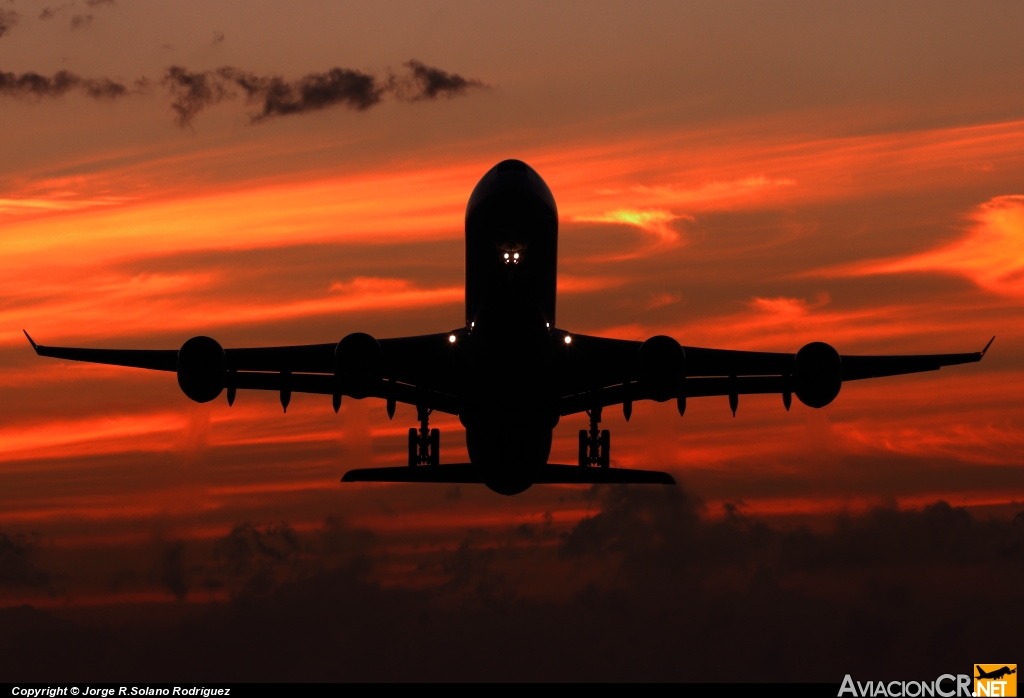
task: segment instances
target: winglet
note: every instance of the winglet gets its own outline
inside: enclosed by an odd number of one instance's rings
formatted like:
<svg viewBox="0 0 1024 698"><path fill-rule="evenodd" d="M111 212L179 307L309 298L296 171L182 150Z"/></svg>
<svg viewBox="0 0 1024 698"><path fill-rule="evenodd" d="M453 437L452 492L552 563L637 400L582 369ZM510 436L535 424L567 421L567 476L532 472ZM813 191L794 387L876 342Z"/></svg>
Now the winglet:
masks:
<svg viewBox="0 0 1024 698"><path fill-rule="evenodd" d="M984 348L980 353L980 357L984 357L995 338L995 336L993 336L989 341Z"/></svg>
<svg viewBox="0 0 1024 698"><path fill-rule="evenodd" d="M38 347L37 345L27 332L27 331L23 329L23 332L30 343L32 347L36 352L38 355Z"/></svg>

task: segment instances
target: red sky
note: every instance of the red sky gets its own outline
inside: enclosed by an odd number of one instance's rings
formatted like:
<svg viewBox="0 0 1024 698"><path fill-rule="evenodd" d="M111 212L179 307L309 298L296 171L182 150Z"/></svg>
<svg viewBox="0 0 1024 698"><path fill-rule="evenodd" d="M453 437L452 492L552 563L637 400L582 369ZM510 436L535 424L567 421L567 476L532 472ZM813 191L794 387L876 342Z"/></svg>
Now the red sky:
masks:
<svg viewBox="0 0 1024 698"><path fill-rule="evenodd" d="M171 624L254 597L275 604L296 588L359 561L358 588L429 594L405 603L433 608L511 598L545 604L643 586L619 569L623 556L574 563L572 543L603 521L619 521L626 539L650 494L619 495L550 485L507 499L480 487L340 485L348 467L400 464L413 411L402 406L390 422L381 403L348 400L336 416L324 397L297 395L284 415L274 395L241 394L234 405L189 403L169 375L36 358L20 330L50 345L174 348L193 335L208 334L230 347L335 341L356 330L382 337L445 331L462 322L462 215L471 189L488 167L509 156L527 161L547 180L560 209L559 325L571 331L635 339L666 333L689 345L790 352L819 339L846 353L972 352L998 336L984 363L922 375L847 384L830 408L785 410L776 396L744 396L734 419L724 398L693 400L683 420L670 404L639 404L628 425L616 410L606 415L618 466L669 469L688 495L667 508L700 516L705 537L742 515L781 538L795 525L810 524L824 555L844 547L834 528L916 530L913 517L880 523L879 515L914 517L940 500L961 508L987 541L1019 510L1023 496L1024 124L1022 10L1019 4L712 4L386 3L360 8L332 4L41 2L13 0L0 7L0 133L0 493L0 608L27 604L88 627L114 619ZM197 73L223 68L290 81L342 67L397 86L361 110L344 103L253 120L266 103L210 72L205 106L184 127L175 121L170 66ZM868 602L867 571L842 592L832 569L788 570L772 580L801 598ZM410 83L410 59L471 81L433 97ZM30 71L50 78L63 69L81 78L76 88L29 94L11 85ZM456 419L439 419L445 460L464 460L464 437ZM552 461L572 461L578 416L556 429ZM746 590L743 573L710 566L701 584ZM106 78L126 87L123 96L94 96L84 87ZM941 603L961 602L979 589L951 583ZM745 570L767 563L733 539ZM869 656L856 666L901 668ZM944 565L941 550L918 571ZM787 678L761 667L749 676ZM934 654L912 666L937 667Z"/></svg>

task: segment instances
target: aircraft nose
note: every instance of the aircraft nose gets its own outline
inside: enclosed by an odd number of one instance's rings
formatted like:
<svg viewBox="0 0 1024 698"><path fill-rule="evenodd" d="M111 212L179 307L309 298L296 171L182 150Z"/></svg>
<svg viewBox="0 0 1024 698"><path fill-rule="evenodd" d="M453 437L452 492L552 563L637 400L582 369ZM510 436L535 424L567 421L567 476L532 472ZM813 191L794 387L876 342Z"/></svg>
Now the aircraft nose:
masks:
<svg viewBox="0 0 1024 698"><path fill-rule="evenodd" d="M497 172L524 172L536 174L525 162L514 159L506 159L496 165L493 169Z"/></svg>
<svg viewBox="0 0 1024 698"><path fill-rule="evenodd" d="M513 254L526 248L530 243L529 237L539 229L557 230L557 213L553 196L543 179L530 167L520 160L510 159L498 163L486 173L476 186L468 202L466 214L467 233L470 229L489 238L499 250Z"/></svg>

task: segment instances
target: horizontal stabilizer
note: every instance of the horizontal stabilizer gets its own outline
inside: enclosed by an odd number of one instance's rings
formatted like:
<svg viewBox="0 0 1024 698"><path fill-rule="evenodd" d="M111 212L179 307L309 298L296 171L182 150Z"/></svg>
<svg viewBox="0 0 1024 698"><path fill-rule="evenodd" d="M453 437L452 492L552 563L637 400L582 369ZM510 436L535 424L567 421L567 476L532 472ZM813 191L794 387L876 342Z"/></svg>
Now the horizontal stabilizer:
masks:
<svg viewBox="0 0 1024 698"><path fill-rule="evenodd" d="M364 482L478 484L484 484L483 469L471 463L460 463L434 466L404 466L360 469L348 471L342 478L342 482ZM535 484L609 484L613 483L654 484L676 484L671 475L663 472L616 468L582 467L575 465L547 464L540 469Z"/></svg>
<svg viewBox="0 0 1024 698"><path fill-rule="evenodd" d="M483 483L480 468L470 463L453 464L432 466L403 466L357 469L346 472L342 478L341 482L446 483Z"/></svg>

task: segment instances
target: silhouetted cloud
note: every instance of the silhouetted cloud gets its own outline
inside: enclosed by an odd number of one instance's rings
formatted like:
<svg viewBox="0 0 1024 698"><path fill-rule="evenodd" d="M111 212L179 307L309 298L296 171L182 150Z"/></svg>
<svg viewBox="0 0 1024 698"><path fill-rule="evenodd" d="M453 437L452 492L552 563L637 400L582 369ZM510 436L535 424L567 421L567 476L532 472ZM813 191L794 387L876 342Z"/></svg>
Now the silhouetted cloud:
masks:
<svg viewBox="0 0 1024 698"><path fill-rule="evenodd" d="M70 10L74 9L75 2L43 7L38 16L38 20L49 20L54 18L58 15ZM86 13L76 13L71 18L70 23L71 29L77 29L85 27L93 21L94 15ZM85 0L86 7L93 8L101 7L105 5L114 6L114 0Z"/></svg>
<svg viewBox="0 0 1024 698"><path fill-rule="evenodd" d="M404 64L411 73L405 80L401 81L399 95L403 98L412 100L433 99L441 96L452 97L463 94L470 89L485 87L484 83L474 79L468 79L454 73L449 73L443 70L426 65L420 61L413 59Z"/></svg>
<svg viewBox="0 0 1024 698"><path fill-rule="evenodd" d="M99 99L111 99L127 95L131 90L122 83L105 78L84 78L67 71L59 71L50 77L33 72L18 74L0 71L0 95L19 97L56 97L61 96L72 90L79 90L91 97ZM140 79L132 89L137 90L143 89L145 82Z"/></svg>
<svg viewBox="0 0 1024 698"><path fill-rule="evenodd" d="M218 74L244 90L249 100L258 103L261 109L252 117L255 122L269 117L303 113L341 104L357 110L364 110L380 102L388 86L380 84L373 75L350 69L334 68L322 73L311 73L298 80L290 82L278 77L262 77L233 68L226 67L219 70Z"/></svg>
<svg viewBox="0 0 1024 698"><path fill-rule="evenodd" d="M236 95L234 91L239 89L249 103L256 105L257 111L250 116L254 123L270 118L305 113L340 105L359 111L365 110L381 102L388 93L393 93L401 99L412 101L462 94L472 87L482 87L483 83L428 66L413 59L406 64L411 73L403 78L389 77L383 80L361 71L337 67L290 81L278 76L262 76L227 65L216 70L193 72L179 66L173 66L167 70L162 82L170 91L174 100L172 104L178 125L190 126L194 117L202 110ZM215 33L214 44L224 39L222 33Z"/></svg>
<svg viewBox="0 0 1024 698"><path fill-rule="evenodd" d="M215 558L219 564L208 585L217 588L228 586L236 593L260 596L267 594L279 586L294 558L300 551L299 537L293 529L286 524L262 527L247 523L236 526L226 537L217 541L215 548ZM218 574L223 578L217 579Z"/></svg>
<svg viewBox="0 0 1024 698"><path fill-rule="evenodd" d="M277 76L262 76L230 66L208 71L192 71L179 65L167 68L160 82L170 93L176 123L182 127L191 127L194 118L206 108L242 93L247 101L258 109L249 116L254 123L270 118L309 112L340 105L359 111L366 110L382 101L385 95L392 93L405 100L434 99L441 95L454 96L482 83L427 66L418 61L409 61L410 75L400 80L392 76L385 80L357 70L334 68L321 73L311 73L292 82ZM11 96L57 97L77 88L93 98L113 98L144 90L148 85L148 80L140 79L130 88L124 84L107 78L84 78L68 71L60 71L50 76L29 72L18 74L0 71L0 94ZM75 15L72 19L73 26L80 27L91 21L91 15ZM44 8L39 18L48 19L64 7ZM214 44L223 40L223 32L215 32Z"/></svg>
<svg viewBox="0 0 1024 698"><path fill-rule="evenodd" d="M160 562L157 574L161 586L175 596L179 601L183 601L189 592L190 586L184 560L185 554L185 544L179 541L165 545L160 558Z"/></svg>
<svg viewBox="0 0 1024 698"><path fill-rule="evenodd" d="M35 546L34 542L28 537L24 535L10 535L6 533L0 532L0 589L23 588L45 588L49 582L49 575L37 567L33 561Z"/></svg>
<svg viewBox="0 0 1024 698"><path fill-rule="evenodd" d="M675 488L608 487L586 493L597 511L560 535L549 522L469 532L461 539L422 551L419 572L427 582L408 588L382 583L380 570L396 566L385 541L333 520L317 531L301 533L286 525L241 524L203 553L202 543L158 544L163 576L155 582L180 597L199 573L220 577L231 598L185 620L163 621L157 633L144 621L111 629L77 622L64 629L76 641L57 643L47 632L60 622L52 614L13 609L0 610L0 672L16 680L44 677L52 681L115 675L214 681L389 679L746 680L839 681L846 672L874 679L897 675L927 678L960 671L968 654L1004 655L1019 643L1013 619L1024 610L1018 590L1024 581L1024 513L1011 520L983 520L941 501L916 512L881 509L859 516L841 516L828 531L779 526L728 507L723 517L709 518L697 497ZM93 658L87 666L78 658L85 647Z"/></svg>
<svg viewBox="0 0 1024 698"><path fill-rule="evenodd" d="M205 72L192 72L179 66L173 66L167 69L161 83L168 88L173 98L171 108L176 114L176 122L183 127L190 126L193 118L206 107L217 103L229 95L227 88L215 73Z"/></svg>
<svg viewBox="0 0 1024 698"><path fill-rule="evenodd" d="M0 38L7 34L10 29L18 23L20 16L15 10L0 9Z"/></svg>

